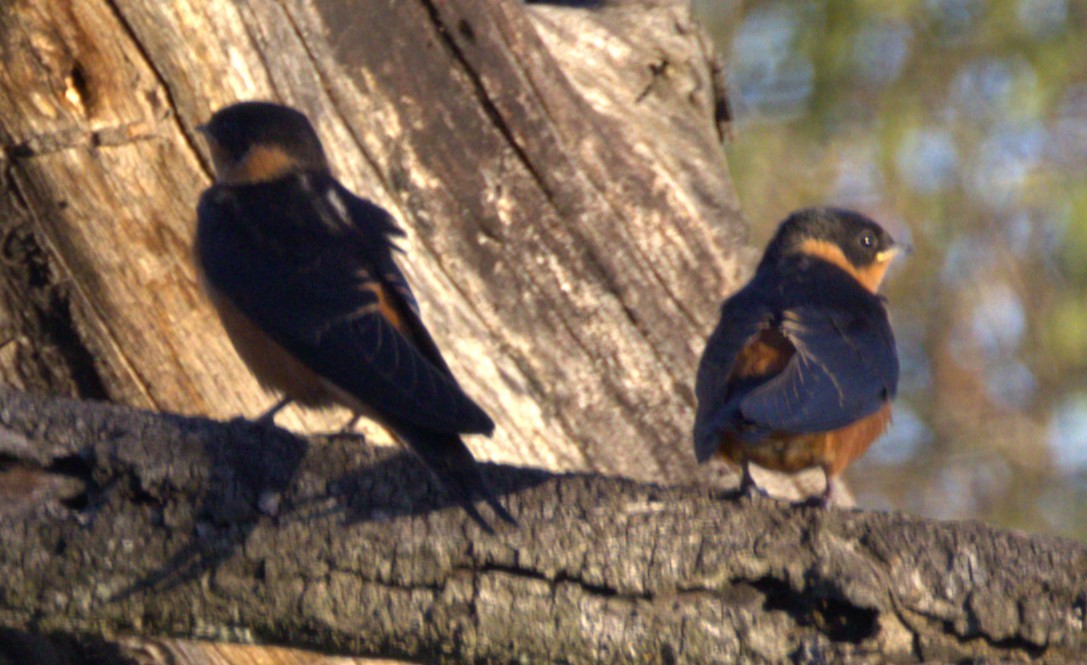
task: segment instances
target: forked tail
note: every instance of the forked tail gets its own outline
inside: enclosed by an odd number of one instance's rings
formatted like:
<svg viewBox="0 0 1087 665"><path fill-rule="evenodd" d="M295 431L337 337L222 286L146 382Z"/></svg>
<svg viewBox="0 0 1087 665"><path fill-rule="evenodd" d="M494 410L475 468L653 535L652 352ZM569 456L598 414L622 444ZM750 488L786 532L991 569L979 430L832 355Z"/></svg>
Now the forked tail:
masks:
<svg viewBox="0 0 1087 665"><path fill-rule="evenodd" d="M398 437L408 445L438 477L445 489L486 532L494 534L493 529L475 507L475 499L482 498L500 519L517 527L518 522L499 501L482 474L479 465L459 435L435 432L406 426L392 428Z"/></svg>

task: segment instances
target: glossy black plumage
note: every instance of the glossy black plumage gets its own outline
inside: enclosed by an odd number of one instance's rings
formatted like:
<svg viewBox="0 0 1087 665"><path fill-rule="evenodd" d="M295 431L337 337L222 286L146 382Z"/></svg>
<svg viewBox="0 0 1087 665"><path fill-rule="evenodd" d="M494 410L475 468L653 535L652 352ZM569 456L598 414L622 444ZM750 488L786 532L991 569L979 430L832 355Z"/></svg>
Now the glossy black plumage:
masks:
<svg viewBox="0 0 1087 665"><path fill-rule="evenodd" d="M738 431L745 441L755 442L775 431L820 432L839 428L878 410L885 401L895 396L899 370L893 334L880 298L851 283L852 279L831 265L799 256L787 259L782 273L763 274L722 305L720 323L708 341L696 382L697 410L695 430L697 458L702 462L716 451L719 435L726 430ZM784 372L747 383L728 381L737 356L763 329L777 326L797 349Z"/></svg>
<svg viewBox="0 0 1087 665"><path fill-rule="evenodd" d="M328 171L320 143L303 115L274 104L244 103L219 111L205 128L220 178L199 200L195 253L207 288L225 321L235 321L231 339L264 384L316 406L337 402L376 418L429 464L477 521L487 526L471 504L472 496L482 496L505 521L514 522L486 485L460 433L491 434L495 423L460 387L422 321L415 298L394 259L393 237L402 234L386 211L346 190ZM287 354L302 364L307 387L292 394L292 381L273 380L249 359L273 352ZM275 344L245 349L258 334L266 335Z"/></svg>
<svg viewBox="0 0 1087 665"><path fill-rule="evenodd" d="M752 281L722 304L720 321L706 344L696 378L697 409L693 435L697 460L704 461L722 449L723 441L738 446L744 463L761 446L809 445L810 435L837 431L880 412L895 396L899 371L895 342L882 297L873 292L882 276L882 267L870 291L859 278L867 264L849 245L857 229L872 227L878 247L897 247L876 224L856 214L828 208L799 212L772 242ZM758 341L780 339L781 353L763 349L765 370L747 371L741 356L752 351ZM833 260L811 253L807 248L833 249ZM795 464L783 460L776 469L792 471L811 460ZM828 476L828 493L834 460L822 462ZM823 228L830 224L840 224L843 230Z"/></svg>
<svg viewBox="0 0 1087 665"><path fill-rule="evenodd" d="M242 186L217 186L207 190L199 205L199 252L206 278L263 331L310 368L387 417L402 419L416 426L444 433L492 433L495 424L460 388L412 306L404 309L417 343L408 340L381 314L377 297L368 284L414 299L392 257L388 237L397 231L383 210L349 193L328 175L296 174L274 182ZM348 214L343 215L328 197L337 199Z"/></svg>

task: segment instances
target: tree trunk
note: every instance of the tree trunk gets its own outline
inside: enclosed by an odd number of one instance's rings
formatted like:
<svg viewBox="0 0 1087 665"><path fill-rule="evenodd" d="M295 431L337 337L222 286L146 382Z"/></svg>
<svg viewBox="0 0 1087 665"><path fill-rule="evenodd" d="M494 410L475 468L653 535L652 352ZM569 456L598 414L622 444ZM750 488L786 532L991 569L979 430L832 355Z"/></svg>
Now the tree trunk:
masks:
<svg viewBox="0 0 1087 665"><path fill-rule="evenodd" d="M351 435L311 441L239 420L226 424L89 403L37 398L0 388L0 456L38 492L32 500L6 501L2 519L0 627L97 636L136 633L315 647L326 652L432 660L503 662L815 662L997 659L1075 661L1087 657L1087 547L1071 541L1003 532L975 523L939 523L896 515L796 507L772 499L736 500L689 488L667 488L593 474L565 475L502 466L486 472L521 525L488 535L442 497L419 462L388 448L372 448Z"/></svg>
<svg viewBox="0 0 1087 665"><path fill-rule="evenodd" d="M0 367L2 381L26 389L217 418L258 414L271 403L239 361L197 287L188 253L197 196L209 182L209 155L193 129L217 108L240 99L269 98L296 106L313 118L340 179L392 211L407 232L404 266L422 302L425 317L466 388L500 425L495 438L469 441L478 456L563 470L596 470L670 482L696 479L688 442L694 362L722 295L736 283L743 230L719 144L727 114L718 61L684 1L525 5L506 0L400 0L396 2L327 0L160 2L156 0L8 0L0 4ZM300 431L328 431L346 422L347 414L286 411L279 423Z"/></svg>
<svg viewBox="0 0 1087 665"><path fill-rule="evenodd" d="M298 107L313 119L338 174L350 188L390 209L407 232L405 268L421 299L425 317L461 381L500 425L495 438L470 442L480 456L565 470L597 470L646 480L687 481L696 473L689 443L693 368L720 298L736 280L740 222L719 144L724 97L712 49L682 2L618 3L591 10L492 0L346 2L342 0L163 3L156 0L13 0L0 9L3 67L0 71L0 136L5 147L3 306L3 372L17 385L171 411L220 417L257 414L270 404L233 351L198 289L188 254L196 199L209 181L206 148L192 129L215 109L240 99L271 98ZM280 422L307 432L343 424L347 416L293 412Z"/></svg>

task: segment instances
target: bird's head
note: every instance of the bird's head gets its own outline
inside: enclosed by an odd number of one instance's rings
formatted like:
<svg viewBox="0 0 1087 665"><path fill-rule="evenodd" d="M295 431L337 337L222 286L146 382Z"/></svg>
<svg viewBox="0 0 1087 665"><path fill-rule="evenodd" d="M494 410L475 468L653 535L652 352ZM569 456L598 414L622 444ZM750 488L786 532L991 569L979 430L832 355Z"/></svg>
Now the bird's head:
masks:
<svg viewBox="0 0 1087 665"><path fill-rule="evenodd" d="M324 172L328 170L328 164L320 141L313 127L305 115L291 108L268 102L243 102L228 106L216 112L206 124L197 127L205 136L209 144L218 182L226 184L249 184L274 180L295 172L310 171Z"/></svg>
<svg viewBox="0 0 1087 665"><path fill-rule="evenodd" d="M790 255L803 254L832 263L846 271L873 294L878 290L888 267L894 257L911 249L907 244L897 242L878 224L860 213L836 208L809 208L794 212L782 223L767 248L760 266L771 265Z"/></svg>

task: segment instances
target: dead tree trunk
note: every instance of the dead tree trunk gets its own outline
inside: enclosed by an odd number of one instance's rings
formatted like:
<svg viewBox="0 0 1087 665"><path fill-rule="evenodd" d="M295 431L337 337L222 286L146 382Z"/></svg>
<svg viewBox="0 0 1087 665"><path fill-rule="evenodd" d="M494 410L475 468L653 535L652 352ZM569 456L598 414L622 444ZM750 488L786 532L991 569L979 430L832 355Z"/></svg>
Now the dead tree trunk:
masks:
<svg viewBox="0 0 1087 665"><path fill-rule="evenodd" d="M389 208L408 232L406 270L453 369L500 425L496 437L471 443L480 456L565 470L598 470L648 480L685 481L696 472L688 446L693 368L718 302L739 273L740 221L718 141L724 101L712 48L692 20L685 1L613 3L591 10L495 0L267 0L164 3L157 0L11 0L0 7L0 139L4 145L3 262L0 266L0 366L8 380L22 386L182 413L226 417L260 412L269 402L237 358L197 288L188 255L196 199L209 180L205 147L192 130L216 108L241 99L271 98L299 107L315 121L338 174L351 188ZM282 423L309 431L341 425L345 417L293 412Z"/></svg>
<svg viewBox="0 0 1087 665"><path fill-rule="evenodd" d="M994 660L1082 661L1087 655L1087 547L1070 541L1003 532L975 523L944 524L896 515L794 507L779 501L722 499L702 490L660 487L592 474L570 475L492 466L488 475L522 525L489 536L438 495L420 464L387 448L371 448L353 436L311 441L241 421L225 424L88 403L40 399L0 388L0 457L36 491L33 500L6 501L0 517L0 627L102 636L132 633L311 646L326 652L450 661L608 663L637 662L872 662Z"/></svg>
<svg viewBox="0 0 1087 665"><path fill-rule="evenodd" d="M350 187L389 208L408 232L406 269L423 302L424 314L460 378L500 424L495 439L470 441L478 456L563 470L599 470L673 482L691 479L694 470L687 442L694 360L720 298L736 280L742 225L718 143L726 109L715 55L683 0L647 3L585 3L589 9L497 0L454 1L228 0L165 3L154 0L11 0L0 3L0 369L1 381L32 390L220 418L261 412L270 402L240 363L196 287L188 252L197 195L209 182L207 153L192 129L216 108L241 99L269 98L299 107L315 121L338 174ZM280 423L305 432L339 427L346 416L288 411Z"/></svg>

